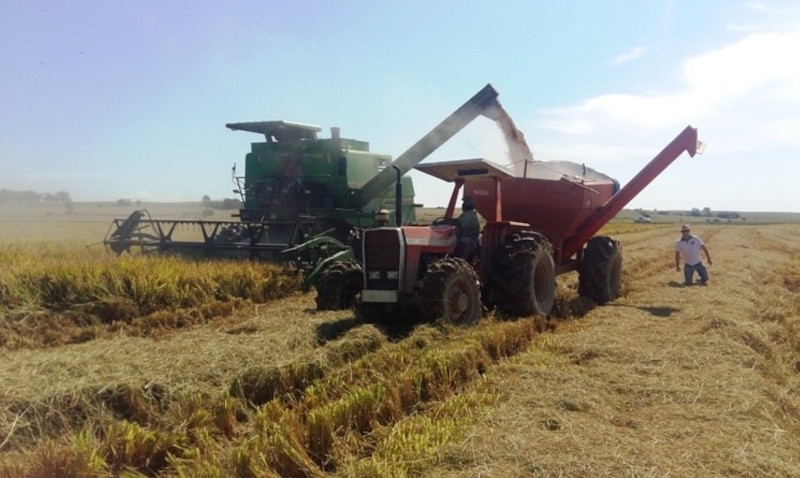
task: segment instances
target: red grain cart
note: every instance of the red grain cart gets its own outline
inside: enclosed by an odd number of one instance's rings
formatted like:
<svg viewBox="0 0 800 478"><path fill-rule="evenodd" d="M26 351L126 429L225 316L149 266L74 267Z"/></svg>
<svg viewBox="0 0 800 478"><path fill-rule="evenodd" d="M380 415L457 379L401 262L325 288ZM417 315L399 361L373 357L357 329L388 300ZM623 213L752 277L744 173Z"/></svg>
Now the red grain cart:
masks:
<svg viewBox="0 0 800 478"><path fill-rule="evenodd" d="M505 133L511 151L519 153L516 170L481 159L418 164L414 168L455 185L445 214L430 225L399 225L365 230L362 239L361 263L344 262L327 269L319 283L317 303L319 308L344 308L356 303L364 315L379 318L394 310L413 309L427 319L442 319L454 324L472 323L480 317L483 305L516 316L551 313L555 300L555 276L575 270L579 271L579 293L602 305L613 300L619 295L622 259L621 244L613 238L594 235L684 151L692 156L701 151L696 129L688 126L623 188L613 178L575 163L534 161L522 137L496 99L496 92L492 90L478 102L472 100L458 111L470 106L470 115L460 117L464 125L479 114L497 121ZM458 248L461 225L454 215L458 196L469 197L485 221L478 246L465 255ZM452 116L425 138L439 138L442 125L451 124ZM442 142L459 130L451 128Z"/></svg>

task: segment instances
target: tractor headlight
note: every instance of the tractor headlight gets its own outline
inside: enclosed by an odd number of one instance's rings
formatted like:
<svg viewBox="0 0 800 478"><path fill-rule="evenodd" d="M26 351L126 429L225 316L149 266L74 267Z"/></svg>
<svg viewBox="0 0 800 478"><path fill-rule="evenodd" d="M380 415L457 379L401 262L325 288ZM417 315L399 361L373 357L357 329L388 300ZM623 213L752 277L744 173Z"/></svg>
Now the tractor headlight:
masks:
<svg viewBox="0 0 800 478"><path fill-rule="evenodd" d="M387 271L387 279L392 280L397 280L399 277L399 271L395 270L389 270L391 271Z"/></svg>
<svg viewBox="0 0 800 478"><path fill-rule="evenodd" d="M380 271L369 271L368 274L368 278L371 280L379 280L380 278Z"/></svg>

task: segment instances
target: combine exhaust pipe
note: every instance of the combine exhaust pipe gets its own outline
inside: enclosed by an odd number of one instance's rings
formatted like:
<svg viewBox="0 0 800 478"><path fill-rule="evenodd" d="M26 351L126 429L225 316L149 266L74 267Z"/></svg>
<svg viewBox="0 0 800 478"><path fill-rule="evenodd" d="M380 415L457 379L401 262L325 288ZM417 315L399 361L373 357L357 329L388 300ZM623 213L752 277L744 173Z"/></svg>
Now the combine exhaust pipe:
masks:
<svg viewBox="0 0 800 478"><path fill-rule="evenodd" d="M401 181L402 173L400 169L396 166L392 164L392 168L396 171L395 201L395 223L397 227L402 226L402 185Z"/></svg>

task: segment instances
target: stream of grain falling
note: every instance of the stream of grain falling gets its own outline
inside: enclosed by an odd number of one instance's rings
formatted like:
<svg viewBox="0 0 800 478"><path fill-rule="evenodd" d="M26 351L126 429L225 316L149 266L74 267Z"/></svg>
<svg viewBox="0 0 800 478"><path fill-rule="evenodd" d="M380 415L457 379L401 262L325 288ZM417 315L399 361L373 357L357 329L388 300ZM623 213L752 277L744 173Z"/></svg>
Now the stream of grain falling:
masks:
<svg viewBox="0 0 800 478"><path fill-rule="evenodd" d="M509 150L509 157L512 169L517 176L524 176L526 161L533 161L533 154L528 145L522 132L517 127L505 109L498 105L495 113L496 117L495 120L503 133L505 139Z"/></svg>

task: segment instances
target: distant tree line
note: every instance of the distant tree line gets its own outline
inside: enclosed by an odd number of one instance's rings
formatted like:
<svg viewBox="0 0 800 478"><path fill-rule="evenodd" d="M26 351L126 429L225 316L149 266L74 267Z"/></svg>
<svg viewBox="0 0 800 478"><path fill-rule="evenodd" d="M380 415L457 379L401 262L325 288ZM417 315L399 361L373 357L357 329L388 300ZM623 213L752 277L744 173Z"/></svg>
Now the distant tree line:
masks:
<svg viewBox="0 0 800 478"><path fill-rule="evenodd" d="M224 210L238 209L241 208L241 202L239 199L231 198L227 198L220 200L212 200L209 195L204 195L201 201L201 203L204 207L213 209Z"/></svg>
<svg viewBox="0 0 800 478"><path fill-rule="evenodd" d="M689 213L689 216L696 217L714 217L726 219L737 219L741 216L736 212L725 211L719 212L712 212L709 207L706 207L701 210L697 208L693 208Z"/></svg>
<svg viewBox="0 0 800 478"><path fill-rule="evenodd" d="M731 220L732 219L737 219L746 220L738 212L728 211L713 212L708 206L702 209L698 208L693 208L688 211L658 211L654 210L652 214L698 217L725 219ZM649 212L648 212L640 208L635 210L645 217L651 217Z"/></svg>
<svg viewBox="0 0 800 478"><path fill-rule="evenodd" d="M212 200L209 195L204 195L201 200L201 204L203 207L201 214L204 217L209 217L214 215L214 210L239 210L242 206L242 202L238 199L227 198L220 200Z"/></svg>
<svg viewBox="0 0 800 478"><path fill-rule="evenodd" d="M71 203L71 199L69 193L65 191L59 191L55 193L41 193L30 190L20 191L5 189L0 189L0 203L56 203L67 204Z"/></svg>

